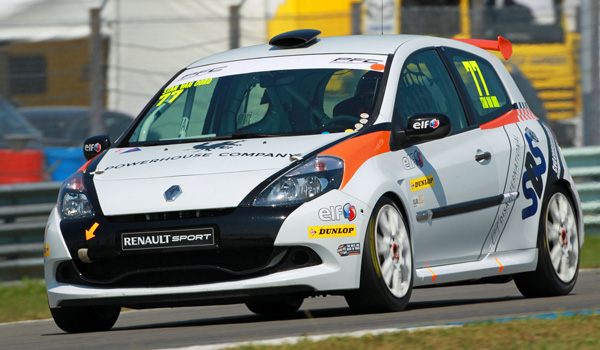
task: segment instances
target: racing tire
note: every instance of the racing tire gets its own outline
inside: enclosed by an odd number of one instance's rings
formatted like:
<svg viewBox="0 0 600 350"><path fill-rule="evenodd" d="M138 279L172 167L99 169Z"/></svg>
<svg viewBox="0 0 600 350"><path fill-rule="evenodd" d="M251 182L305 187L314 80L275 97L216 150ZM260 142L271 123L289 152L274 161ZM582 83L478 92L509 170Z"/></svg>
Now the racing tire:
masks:
<svg viewBox="0 0 600 350"><path fill-rule="evenodd" d="M272 315L285 314L292 313L298 311L302 304L305 298L291 298L285 301L263 302L254 302L246 303L247 308L251 311L256 314L263 315Z"/></svg>
<svg viewBox="0 0 600 350"><path fill-rule="evenodd" d="M571 292L575 285L578 275L580 256L580 249L577 222L572 199L566 189L555 185L545 197L540 218L538 237L538 262L536 271L516 275L514 279L517 287L523 296L530 298L537 297L545 297L565 295Z"/></svg>
<svg viewBox="0 0 600 350"><path fill-rule="evenodd" d="M361 266L360 288L345 293L345 299L352 310L358 313L389 312L401 311L406 307L411 296L414 277L412 250L409 232L404 216L397 206L390 198L382 197L377 203L370 218L365 238L364 249Z"/></svg>
<svg viewBox="0 0 600 350"><path fill-rule="evenodd" d="M64 331L70 333L96 332L101 331L107 331L111 329L116 322L120 314L121 308L117 306L83 306L81 307L72 307L50 308L52 316L57 326Z"/></svg>

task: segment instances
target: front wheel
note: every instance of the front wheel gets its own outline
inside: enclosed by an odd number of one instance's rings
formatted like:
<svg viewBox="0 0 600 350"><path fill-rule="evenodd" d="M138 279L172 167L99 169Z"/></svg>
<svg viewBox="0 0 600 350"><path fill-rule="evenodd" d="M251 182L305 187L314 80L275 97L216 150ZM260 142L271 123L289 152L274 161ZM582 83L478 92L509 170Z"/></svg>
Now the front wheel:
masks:
<svg viewBox="0 0 600 350"><path fill-rule="evenodd" d="M119 317L121 308L117 306L83 306L81 307L73 307L51 308L50 310L53 318L57 326L64 331L71 333L106 331L110 330Z"/></svg>
<svg viewBox="0 0 600 350"><path fill-rule="evenodd" d="M526 297L541 297L565 295L571 292L575 285L578 274L580 251L579 239L577 227L577 218L574 213L573 204L567 191L561 187L555 187L546 198L543 205L540 220L538 236L538 265L536 271L522 274L515 276L515 282L520 292Z"/></svg>
<svg viewBox="0 0 600 350"><path fill-rule="evenodd" d="M360 289L345 293L345 298L352 310L359 313L400 311L404 309L408 303L412 292L413 278L413 263L411 243L408 229L405 219L395 203L387 197L383 197L377 203L370 219L366 235L361 267Z"/></svg>

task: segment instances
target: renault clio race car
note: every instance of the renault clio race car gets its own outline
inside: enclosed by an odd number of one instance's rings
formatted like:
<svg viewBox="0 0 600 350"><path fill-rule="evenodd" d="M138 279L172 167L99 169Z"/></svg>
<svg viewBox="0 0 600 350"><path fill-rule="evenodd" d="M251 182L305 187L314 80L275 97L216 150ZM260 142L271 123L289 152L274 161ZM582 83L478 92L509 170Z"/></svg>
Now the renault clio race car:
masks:
<svg viewBox="0 0 600 350"><path fill-rule="evenodd" d="M114 325L122 307L143 308L242 303L257 314L296 312L306 297L342 294L355 312L400 311L407 305L413 288L459 284L514 281L526 298L568 294L575 285L584 235L579 197L552 131L535 116L498 57L484 49L497 50L508 60L513 49L507 40L456 40L406 35L358 36L319 38L317 30L300 30L277 35L267 44L224 52L196 61L176 74L152 99L128 129L113 145L107 135L94 136L84 143L84 153L90 161L63 183L55 210L50 214L45 237L45 278L50 309L57 326L68 332L108 330Z"/></svg>

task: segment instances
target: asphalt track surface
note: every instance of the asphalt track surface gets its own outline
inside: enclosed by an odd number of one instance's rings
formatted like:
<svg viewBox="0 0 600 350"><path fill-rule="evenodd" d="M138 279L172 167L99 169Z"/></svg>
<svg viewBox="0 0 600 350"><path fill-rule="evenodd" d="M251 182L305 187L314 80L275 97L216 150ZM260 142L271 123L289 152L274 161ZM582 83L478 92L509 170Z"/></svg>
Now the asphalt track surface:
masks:
<svg viewBox="0 0 600 350"><path fill-rule="evenodd" d="M415 289L407 310L396 313L357 315L351 312L342 297L326 297L312 298L305 301L300 311L288 316L274 318L254 315L243 305L214 306L143 310L123 312L113 329L108 332L81 334L68 334L61 331L52 320L31 321L6 324L0 324L0 349L103 349L161 349L281 338L285 337L317 335L389 328L398 328L536 315L551 313L573 312L600 309L600 269L581 271L575 288L569 296L534 299L526 299L522 297L512 282L505 284Z"/></svg>

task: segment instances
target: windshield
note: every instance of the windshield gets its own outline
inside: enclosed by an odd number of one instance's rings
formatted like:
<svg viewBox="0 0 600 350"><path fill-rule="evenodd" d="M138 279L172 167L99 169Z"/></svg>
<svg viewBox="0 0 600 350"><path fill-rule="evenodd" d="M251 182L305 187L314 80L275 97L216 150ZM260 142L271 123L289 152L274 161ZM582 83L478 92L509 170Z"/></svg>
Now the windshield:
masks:
<svg viewBox="0 0 600 350"><path fill-rule="evenodd" d="M235 138L314 134L357 131L368 123L374 108L384 68L385 56L361 58L364 62L351 62L352 58L327 55L322 55L315 61L304 56L300 62L298 57L244 61L186 70L165 89L149 111L138 123L128 141L130 145L147 145L160 143L183 142L209 138Z"/></svg>

